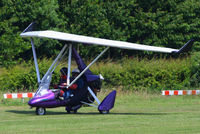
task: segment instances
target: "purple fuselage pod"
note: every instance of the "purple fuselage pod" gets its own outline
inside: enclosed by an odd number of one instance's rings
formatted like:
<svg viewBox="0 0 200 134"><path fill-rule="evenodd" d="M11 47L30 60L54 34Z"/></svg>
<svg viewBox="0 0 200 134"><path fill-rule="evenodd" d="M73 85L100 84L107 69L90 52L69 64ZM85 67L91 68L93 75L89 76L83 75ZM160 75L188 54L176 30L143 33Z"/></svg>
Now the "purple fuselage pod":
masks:
<svg viewBox="0 0 200 134"><path fill-rule="evenodd" d="M66 106L66 102L63 100L61 100L55 99L55 94L50 90L48 90L48 93L44 95L37 97L39 96L36 96L29 101L28 104L32 107L39 107L48 108L52 108L62 106Z"/></svg>

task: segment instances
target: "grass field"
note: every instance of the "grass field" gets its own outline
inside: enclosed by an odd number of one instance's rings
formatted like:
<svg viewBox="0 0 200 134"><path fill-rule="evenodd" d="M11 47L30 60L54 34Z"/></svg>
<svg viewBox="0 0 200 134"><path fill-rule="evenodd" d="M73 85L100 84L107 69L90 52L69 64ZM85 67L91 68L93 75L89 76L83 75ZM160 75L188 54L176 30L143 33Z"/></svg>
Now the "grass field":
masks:
<svg viewBox="0 0 200 134"><path fill-rule="evenodd" d="M5 104L0 103L0 134L44 134L62 134L66 133L75 134L89 134L93 133L98 134L109 134L113 133L116 134L120 133L125 134L146 134L187 134L200 133L200 96L173 96L169 97L163 96L156 94L134 93L118 93L114 109L110 110L110 114L105 115L97 113L99 112L94 108L90 107L84 107L79 110L77 114L66 114L64 107L52 109L47 109L46 115L42 116L35 116L35 109L29 109L28 105L15 103L20 106L12 106L11 102L16 100L9 100L9 102L1 101ZM105 94L101 94L101 98L105 96Z"/></svg>

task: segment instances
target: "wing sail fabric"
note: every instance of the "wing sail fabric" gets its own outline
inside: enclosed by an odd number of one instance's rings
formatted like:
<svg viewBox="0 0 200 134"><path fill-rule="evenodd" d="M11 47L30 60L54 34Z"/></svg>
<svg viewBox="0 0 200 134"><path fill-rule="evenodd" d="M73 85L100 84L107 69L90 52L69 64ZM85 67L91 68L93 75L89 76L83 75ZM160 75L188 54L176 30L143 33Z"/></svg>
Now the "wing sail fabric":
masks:
<svg viewBox="0 0 200 134"><path fill-rule="evenodd" d="M45 31L30 31L21 33L20 36L25 37L33 37L48 38L60 40L75 42L89 44L94 44L104 46L115 47L125 49L130 49L139 50L150 51L168 53L177 52L180 50L176 49L161 47L150 46L139 44L133 43L121 41L112 40L99 38L85 36L72 34L60 32L48 30Z"/></svg>

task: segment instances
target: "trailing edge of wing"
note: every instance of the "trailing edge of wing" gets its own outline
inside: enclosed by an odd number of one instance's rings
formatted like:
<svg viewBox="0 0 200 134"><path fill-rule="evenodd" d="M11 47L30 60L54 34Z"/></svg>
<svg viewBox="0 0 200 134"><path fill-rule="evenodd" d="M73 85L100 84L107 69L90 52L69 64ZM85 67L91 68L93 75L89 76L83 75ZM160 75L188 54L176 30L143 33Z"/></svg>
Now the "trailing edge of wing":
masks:
<svg viewBox="0 0 200 134"><path fill-rule="evenodd" d="M60 32L48 30L45 31L29 31L21 33L20 36L25 37L33 37L48 38L60 40L75 42L89 44L94 44L104 46L115 47L125 49L130 49L139 50L150 51L168 53L176 53L180 51L177 49L168 48L162 47L149 46L140 44L133 43L121 41L111 40L99 38L92 37L79 35L72 34Z"/></svg>

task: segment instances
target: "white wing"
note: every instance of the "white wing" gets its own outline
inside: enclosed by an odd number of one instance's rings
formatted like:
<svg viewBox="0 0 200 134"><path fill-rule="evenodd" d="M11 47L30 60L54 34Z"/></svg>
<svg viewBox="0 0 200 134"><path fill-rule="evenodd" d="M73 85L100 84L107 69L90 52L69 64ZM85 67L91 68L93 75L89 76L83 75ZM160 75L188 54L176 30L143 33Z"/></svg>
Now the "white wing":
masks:
<svg viewBox="0 0 200 134"><path fill-rule="evenodd" d="M149 51L162 52L167 53L178 52L178 49L167 48L161 47L150 46L139 44L127 42L121 41L111 40L99 38L85 36L72 34L60 32L48 30L44 31L33 31L21 33L20 36L25 37L33 37L48 38L60 40L75 42L90 44L94 44L104 46L115 47L119 48L128 49L142 50Z"/></svg>

